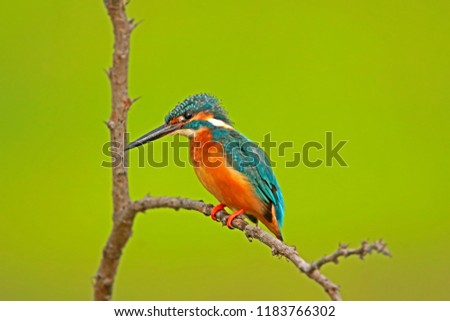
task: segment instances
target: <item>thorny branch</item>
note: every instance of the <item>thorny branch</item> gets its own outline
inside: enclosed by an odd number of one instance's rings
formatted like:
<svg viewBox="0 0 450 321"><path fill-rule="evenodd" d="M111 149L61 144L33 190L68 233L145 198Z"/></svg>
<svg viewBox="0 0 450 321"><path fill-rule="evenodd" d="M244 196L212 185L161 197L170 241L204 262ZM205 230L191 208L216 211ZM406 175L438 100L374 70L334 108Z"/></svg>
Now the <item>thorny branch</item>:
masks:
<svg viewBox="0 0 450 321"><path fill-rule="evenodd" d="M119 142L123 146L126 142L125 134L126 130L127 113L133 101L128 97L128 77L129 45L131 31L134 27L133 21L128 20L125 10L125 4L123 0L103 0L113 25L114 39L113 65L106 73L110 80L112 97L112 110L110 118L106 123L110 131L111 142ZM131 209L131 201L129 196L127 171L123 162L117 166L114 166L112 171L113 191L113 228L103 252L102 259L95 278L94 295L95 300L111 300L114 280L122 251L130 236L135 213ZM124 154L123 148L118 148L117 152L123 160Z"/></svg>
<svg viewBox="0 0 450 321"><path fill-rule="evenodd" d="M129 196L127 171L123 162L118 166L114 166L112 171L113 185L113 227L103 251L102 259L95 278L94 295L94 300L111 300L114 281L122 252L132 232L132 227L136 214L150 209L165 208L194 210L209 216L213 205L189 199L174 197L152 197L148 196L138 201L131 201ZM114 34L114 41L113 66L106 72L111 84L112 98L112 113L106 124L110 131L111 142L120 142L121 146L125 146L126 123L128 110L137 99L131 100L128 95L128 68L130 35L137 24L127 18L125 7L127 3L122 0L104 0L105 5L113 26ZM271 248L273 255L280 255L285 257L295 265L297 269L319 284L333 300L342 300L338 286L320 272L320 268L326 264L332 262L337 263L339 258L358 255L361 259L375 251L385 255L390 255L385 243L381 240L372 243L364 242L358 248L350 249L345 245L340 245L337 251L310 264L300 256L295 247L287 245L260 228L249 224L240 218L236 218L232 223L233 227L243 231L249 240L256 239ZM216 214L218 221L225 225L228 215L224 210ZM117 151L121 157L125 159L123 148L118 148Z"/></svg>

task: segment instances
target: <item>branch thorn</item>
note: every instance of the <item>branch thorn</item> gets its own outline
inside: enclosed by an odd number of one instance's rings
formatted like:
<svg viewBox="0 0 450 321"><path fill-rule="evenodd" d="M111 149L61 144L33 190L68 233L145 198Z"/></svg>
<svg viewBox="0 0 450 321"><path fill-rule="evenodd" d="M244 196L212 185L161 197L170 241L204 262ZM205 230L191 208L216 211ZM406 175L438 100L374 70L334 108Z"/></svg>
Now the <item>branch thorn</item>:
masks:
<svg viewBox="0 0 450 321"><path fill-rule="evenodd" d="M111 68L106 69L105 67L103 70L109 79L111 79L112 73L112 72Z"/></svg>
<svg viewBox="0 0 450 321"><path fill-rule="evenodd" d="M144 20L142 20L142 19L136 22L133 21L135 21L134 19L130 19L129 22L130 31L132 31L138 27Z"/></svg>

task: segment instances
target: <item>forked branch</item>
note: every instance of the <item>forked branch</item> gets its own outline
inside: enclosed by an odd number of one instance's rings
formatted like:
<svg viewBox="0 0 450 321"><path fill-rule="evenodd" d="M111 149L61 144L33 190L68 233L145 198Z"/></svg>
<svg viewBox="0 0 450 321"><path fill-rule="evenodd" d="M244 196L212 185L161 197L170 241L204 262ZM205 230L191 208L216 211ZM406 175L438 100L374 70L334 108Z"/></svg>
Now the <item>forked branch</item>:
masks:
<svg viewBox="0 0 450 321"><path fill-rule="evenodd" d="M123 161L119 164L115 164L112 171L113 207L113 227L102 254L102 259L95 278L94 291L94 300L111 300L114 282L122 252L131 234L134 220L136 214L150 209L165 208L194 210L209 216L213 205L189 199L174 197L152 197L148 196L138 201L132 202L129 196L127 171ZM103 0L111 20L114 32L114 43L113 66L106 72L111 84L112 98L112 113L106 124L110 131L111 146L116 148L115 152L125 161L124 147L126 143L125 136L128 110L135 100L130 99L128 95L128 69L130 36L132 31L137 25L133 20L128 19L125 10L126 2L122 0ZM244 232L249 240L256 239L271 248L273 255L280 255L285 257L293 263L299 271L305 274L319 284L333 300L342 300L339 289L336 285L321 273L320 268L324 265L331 262L337 263L339 258L357 255L362 258L374 251L390 256L385 244L382 240L371 243L363 242L359 248L350 249L342 244L335 253L324 257L313 263L309 263L300 256L295 247L287 245L258 227L250 225L240 218L236 218L232 223L234 227ZM219 222L225 225L228 215L224 210L216 214Z"/></svg>

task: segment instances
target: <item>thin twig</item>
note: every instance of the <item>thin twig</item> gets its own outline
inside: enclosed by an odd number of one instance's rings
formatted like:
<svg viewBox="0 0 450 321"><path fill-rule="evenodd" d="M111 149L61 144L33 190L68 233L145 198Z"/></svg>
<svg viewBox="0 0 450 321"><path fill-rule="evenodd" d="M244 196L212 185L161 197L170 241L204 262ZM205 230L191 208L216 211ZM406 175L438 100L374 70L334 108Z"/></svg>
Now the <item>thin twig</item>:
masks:
<svg viewBox="0 0 450 321"><path fill-rule="evenodd" d="M359 247L353 249L349 248L347 244L340 244L337 250L333 253L329 255L325 256L320 259L310 264L315 269L320 269L324 265L328 263L332 263L339 264L339 258L346 258L353 255L357 256L361 259L364 259L365 256L372 254L372 251L388 256L392 256L390 252L387 248L387 244L381 239L371 243L367 241L362 241Z"/></svg>

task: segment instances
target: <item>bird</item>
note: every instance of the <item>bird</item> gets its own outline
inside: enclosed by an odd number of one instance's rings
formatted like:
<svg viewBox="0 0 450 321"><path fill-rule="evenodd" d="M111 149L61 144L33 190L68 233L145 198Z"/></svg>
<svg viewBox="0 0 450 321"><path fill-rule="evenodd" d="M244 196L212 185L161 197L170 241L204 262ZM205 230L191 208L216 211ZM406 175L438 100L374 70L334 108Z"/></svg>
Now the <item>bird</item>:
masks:
<svg viewBox="0 0 450 321"><path fill-rule="evenodd" d="M257 225L260 220L279 240L283 241L281 230L283 224L285 208L283 196L267 155L258 145L233 128L233 124L218 99L209 94L197 94L189 97L174 107L165 118L165 123L125 146L126 151L165 136L178 134L185 136L189 139L191 163L200 182L219 202L211 211L211 219L217 220L216 214L227 207L234 212L228 216L226 224L231 230L233 219L241 215Z"/></svg>

